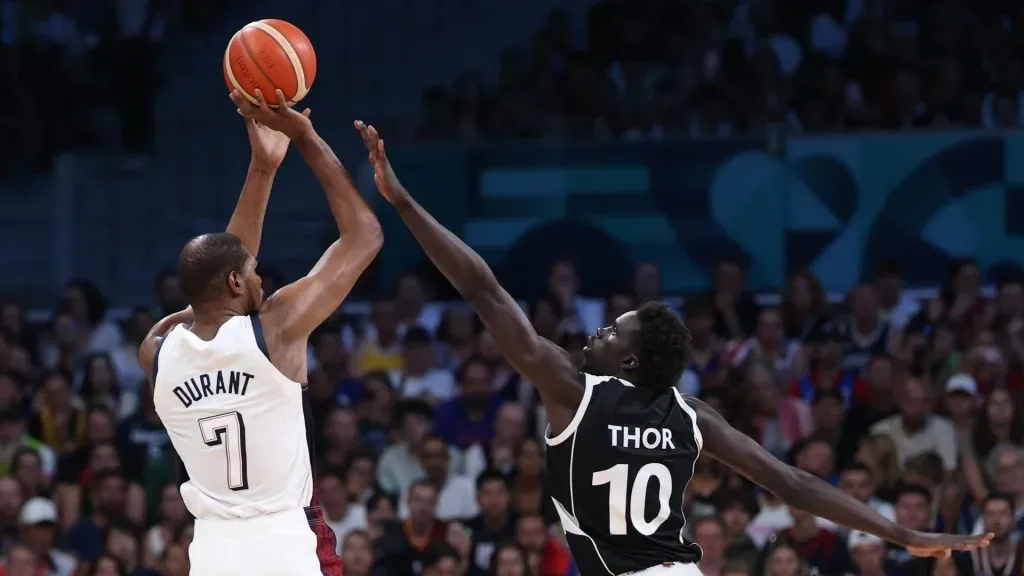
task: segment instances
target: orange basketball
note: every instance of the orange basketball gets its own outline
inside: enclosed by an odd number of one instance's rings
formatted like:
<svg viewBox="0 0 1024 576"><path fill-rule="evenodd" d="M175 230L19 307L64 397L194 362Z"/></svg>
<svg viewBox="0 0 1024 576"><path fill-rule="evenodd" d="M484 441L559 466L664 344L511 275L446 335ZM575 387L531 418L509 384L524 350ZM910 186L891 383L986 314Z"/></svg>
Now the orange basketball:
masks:
<svg viewBox="0 0 1024 576"><path fill-rule="evenodd" d="M228 90L238 89L249 100L255 104L254 92L258 88L269 105L276 107L279 103L275 91L281 89L290 107L305 97L313 83L317 69L315 52L308 38L299 28L283 20L267 19L248 24L232 36L224 55L223 70Z"/></svg>

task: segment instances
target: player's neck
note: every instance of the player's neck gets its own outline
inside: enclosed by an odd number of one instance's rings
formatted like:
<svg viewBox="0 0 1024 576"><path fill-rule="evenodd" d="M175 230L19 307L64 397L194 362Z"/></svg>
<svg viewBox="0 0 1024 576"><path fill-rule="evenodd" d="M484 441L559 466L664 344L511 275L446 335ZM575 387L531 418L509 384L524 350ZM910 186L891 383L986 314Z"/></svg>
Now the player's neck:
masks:
<svg viewBox="0 0 1024 576"><path fill-rule="evenodd" d="M205 339L215 336L220 327L228 320L233 317L246 315L241 306L233 302L229 302L223 303L219 302L217 303L212 303L206 306L194 306L194 321L190 330L197 335Z"/></svg>

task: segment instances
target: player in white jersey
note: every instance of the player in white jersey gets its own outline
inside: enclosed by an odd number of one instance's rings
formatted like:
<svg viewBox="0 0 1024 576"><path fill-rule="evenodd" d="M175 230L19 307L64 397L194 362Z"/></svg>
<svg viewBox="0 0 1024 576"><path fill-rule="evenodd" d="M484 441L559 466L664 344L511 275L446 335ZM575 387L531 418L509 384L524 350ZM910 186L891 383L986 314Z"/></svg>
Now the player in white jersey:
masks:
<svg viewBox="0 0 1024 576"><path fill-rule="evenodd" d="M251 105L236 92L231 97L247 121L254 148L253 165L226 233L201 235L189 241L180 253L178 274L191 308L159 321L140 349L140 362L153 376L154 404L190 479L180 487L184 503L197 520L190 552L191 576L341 576L341 564L334 551L333 535L315 504L314 471L306 428L303 393L307 375L306 356L308 336L339 307L342 301L379 250L383 239L378 221L327 144L317 135L307 116L285 107L272 111L259 95L259 106ZM255 271L261 228L273 175L291 140L323 186L342 239L331 245L308 275L264 299L260 279Z"/></svg>

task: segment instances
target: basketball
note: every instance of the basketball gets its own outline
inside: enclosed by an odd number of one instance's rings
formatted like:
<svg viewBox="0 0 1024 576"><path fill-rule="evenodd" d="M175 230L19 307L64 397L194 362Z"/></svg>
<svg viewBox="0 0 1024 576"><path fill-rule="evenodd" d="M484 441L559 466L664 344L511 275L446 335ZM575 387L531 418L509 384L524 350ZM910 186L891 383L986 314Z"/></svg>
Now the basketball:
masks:
<svg viewBox="0 0 1024 576"><path fill-rule="evenodd" d="M223 69L225 80L229 90L237 89L251 102L256 103L255 90L259 89L269 106L276 107L279 103L275 90L280 89L287 100L286 104L290 106L305 98L313 83L317 69L315 52L307 36L296 26L282 20L267 19L249 23L233 35L224 54Z"/></svg>

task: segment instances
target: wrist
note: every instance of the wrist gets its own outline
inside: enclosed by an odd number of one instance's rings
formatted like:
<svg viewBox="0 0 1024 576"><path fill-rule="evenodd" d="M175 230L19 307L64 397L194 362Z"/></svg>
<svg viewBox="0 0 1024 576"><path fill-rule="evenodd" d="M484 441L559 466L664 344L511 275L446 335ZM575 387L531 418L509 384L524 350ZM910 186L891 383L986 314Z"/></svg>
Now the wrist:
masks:
<svg viewBox="0 0 1024 576"><path fill-rule="evenodd" d="M289 137L296 146L306 144L311 142L316 138L317 134L313 126L311 124Z"/></svg>
<svg viewBox="0 0 1024 576"><path fill-rule="evenodd" d="M266 176L272 176L276 173L277 167L270 162L253 157L251 159L248 171L251 174Z"/></svg>
<svg viewBox="0 0 1024 576"><path fill-rule="evenodd" d="M891 534L889 540L901 546L906 548L914 545L914 538L916 531L895 524L891 531Z"/></svg>

